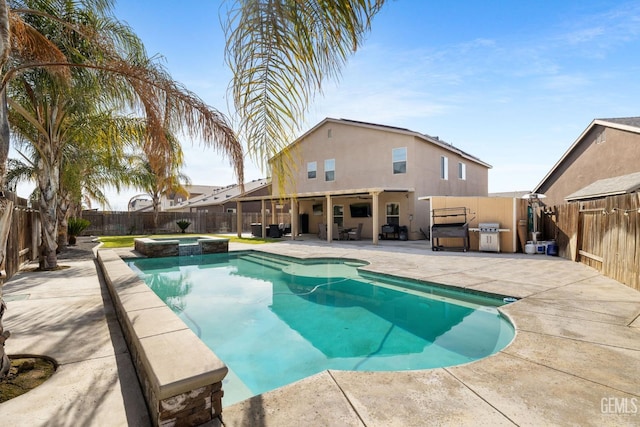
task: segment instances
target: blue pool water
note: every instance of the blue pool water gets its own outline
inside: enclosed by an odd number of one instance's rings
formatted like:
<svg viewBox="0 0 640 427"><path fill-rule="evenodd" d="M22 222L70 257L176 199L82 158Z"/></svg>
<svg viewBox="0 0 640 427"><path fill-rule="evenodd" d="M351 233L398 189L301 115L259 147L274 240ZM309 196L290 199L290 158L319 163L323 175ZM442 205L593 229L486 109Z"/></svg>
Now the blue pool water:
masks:
<svg viewBox="0 0 640 427"><path fill-rule="evenodd" d="M504 348L514 337L513 327L497 311L502 299L460 292L433 285L357 271L364 263L356 261L328 259L305 261L251 252L182 257L140 259L128 263L145 281L227 365L231 371L223 383L225 406L328 369L371 371L409 370L457 365L483 358Z"/></svg>

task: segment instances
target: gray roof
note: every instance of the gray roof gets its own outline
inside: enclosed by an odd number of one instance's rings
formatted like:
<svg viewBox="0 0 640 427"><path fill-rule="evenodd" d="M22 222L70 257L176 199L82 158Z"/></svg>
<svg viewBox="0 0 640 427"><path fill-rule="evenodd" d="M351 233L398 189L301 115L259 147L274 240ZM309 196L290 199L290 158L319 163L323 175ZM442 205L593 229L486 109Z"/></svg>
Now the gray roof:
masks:
<svg viewBox="0 0 640 427"><path fill-rule="evenodd" d="M166 211L179 210L179 209L188 208L208 206L220 205L232 200L240 196L251 192L263 187L271 185L270 179L257 179L244 184L244 193L242 193L239 184L232 184L226 187L220 187L211 192L197 196L177 204L166 209Z"/></svg>
<svg viewBox="0 0 640 427"><path fill-rule="evenodd" d="M598 120L603 121L611 123L620 124L640 128L640 117L626 117L624 118L612 118L600 119Z"/></svg>
<svg viewBox="0 0 640 427"><path fill-rule="evenodd" d="M598 180L575 192L564 198L568 201L582 200L636 192L640 189L640 172L630 174L611 178Z"/></svg>
<svg viewBox="0 0 640 427"><path fill-rule="evenodd" d="M527 194L531 193L531 190L521 190L519 191L497 192L490 193L489 192L488 197L498 197L515 198L519 199L526 195Z"/></svg>

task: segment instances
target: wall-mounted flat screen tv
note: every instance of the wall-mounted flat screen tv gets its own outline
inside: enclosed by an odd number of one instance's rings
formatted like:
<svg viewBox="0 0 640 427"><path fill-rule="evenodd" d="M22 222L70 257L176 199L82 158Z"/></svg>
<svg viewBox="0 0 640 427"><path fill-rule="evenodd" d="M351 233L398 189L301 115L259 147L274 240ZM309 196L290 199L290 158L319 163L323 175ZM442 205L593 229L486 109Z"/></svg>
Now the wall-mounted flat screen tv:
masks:
<svg viewBox="0 0 640 427"><path fill-rule="evenodd" d="M371 203L356 203L350 205L350 214L352 218L367 217L371 217Z"/></svg>

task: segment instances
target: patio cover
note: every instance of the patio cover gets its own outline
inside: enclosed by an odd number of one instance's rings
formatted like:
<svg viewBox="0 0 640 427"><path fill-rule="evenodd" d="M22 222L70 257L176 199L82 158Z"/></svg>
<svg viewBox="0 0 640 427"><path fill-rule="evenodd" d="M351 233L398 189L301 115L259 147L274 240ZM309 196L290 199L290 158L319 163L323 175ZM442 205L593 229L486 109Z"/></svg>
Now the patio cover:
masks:
<svg viewBox="0 0 640 427"><path fill-rule="evenodd" d="M278 195L247 197L243 197L237 198L238 202L249 201L262 201L262 236L266 235L266 215L265 204L267 200L273 203L285 200L290 199L292 210L292 230L298 229L297 225L298 219L298 201L308 199L313 199L326 198L328 207L332 205L332 198L341 197L347 197L368 195L372 196L372 218L374 230L380 229L380 221L378 213L379 201L379 195L385 192L402 192L406 193L415 192L415 188L392 188L377 187L373 188L349 189L342 190L324 191ZM326 223L329 224L333 223L333 209L327 209L326 216ZM237 216L238 225L241 225L242 215L241 203L238 203ZM378 244L378 236L375 232L372 239L374 245ZM327 241L332 242L332 233L327 233ZM241 234L241 227L237 227L239 238ZM291 233L292 240L295 240L295 233Z"/></svg>

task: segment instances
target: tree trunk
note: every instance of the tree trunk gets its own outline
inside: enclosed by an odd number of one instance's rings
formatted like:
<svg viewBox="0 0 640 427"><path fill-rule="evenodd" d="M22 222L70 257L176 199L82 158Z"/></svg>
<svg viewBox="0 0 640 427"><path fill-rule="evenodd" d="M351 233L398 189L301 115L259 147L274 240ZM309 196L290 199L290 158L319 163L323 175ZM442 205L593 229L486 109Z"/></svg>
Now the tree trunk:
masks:
<svg viewBox="0 0 640 427"><path fill-rule="evenodd" d="M152 199L153 215L153 228L154 234L157 234L158 220L159 215L160 201L159 196L153 195Z"/></svg>
<svg viewBox="0 0 640 427"><path fill-rule="evenodd" d="M58 235L57 230L58 226L57 219L57 190L59 187L59 165L45 161L41 158L38 162L38 178L40 194L39 205L41 217L42 229L43 254L46 269L55 269L57 266L57 241ZM43 149L43 157L54 158L54 156L47 156L47 151L52 151L48 144L44 144Z"/></svg>
<svg viewBox="0 0 640 427"><path fill-rule="evenodd" d="M10 144L10 136L7 109L6 93L4 89L0 93L0 191L6 191L6 185L7 163ZM4 268L6 261L6 253L7 243L13 212L13 203L11 200L0 198L0 270L0 282L4 282L6 275ZM8 13L8 6L5 0L0 0L0 70L4 69L10 50L10 35ZM8 374L11 364L4 347L6 339L10 336L9 331L4 331L2 323L2 319L6 307L4 302L1 297L1 288L0 291L0 381ZM2 74L0 71L0 78Z"/></svg>
<svg viewBox="0 0 640 427"><path fill-rule="evenodd" d="M58 227L58 252L63 251L67 245L69 236L68 235L68 224L70 200L70 197L67 193L67 195L59 197L57 209Z"/></svg>
<svg viewBox="0 0 640 427"><path fill-rule="evenodd" d="M0 185L0 190L6 190L6 185L7 163L10 144L10 134L7 108L6 91L3 89L0 93ZM6 0L0 0L0 81L3 76L2 71L6 63L11 49L10 42L10 36L9 19L8 15L9 9Z"/></svg>
<svg viewBox="0 0 640 427"><path fill-rule="evenodd" d="M8 118L6 91L2 90L0 93L0 190L4 191L6 188L7 164L10 145L10 132Z"/></svg>
<svg viewBox="0 0 640 427"><path fill-rule="evenodd" d="M2 243L0 246L0 285L6 277L6 273L5 269L7 254L6 252L7 248L7 243L12 223L13 209L14 205L13 201L3 196L0 199L0 242Z"/></svg>
<svg viewBox="0 0 640 427"><path fill-rule="evenodd" d="M6 309L6 306L3 300L0 297L0 379L4 378L9 372L11 365L10 360L5 351L4 346L6 339L8 339L10 335L10 331L5 331L2 322L2 318Z"/></svg>

